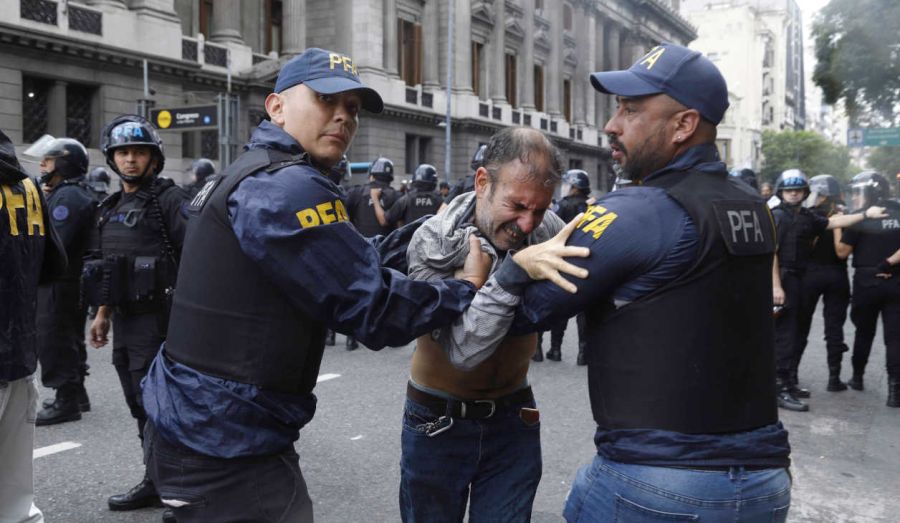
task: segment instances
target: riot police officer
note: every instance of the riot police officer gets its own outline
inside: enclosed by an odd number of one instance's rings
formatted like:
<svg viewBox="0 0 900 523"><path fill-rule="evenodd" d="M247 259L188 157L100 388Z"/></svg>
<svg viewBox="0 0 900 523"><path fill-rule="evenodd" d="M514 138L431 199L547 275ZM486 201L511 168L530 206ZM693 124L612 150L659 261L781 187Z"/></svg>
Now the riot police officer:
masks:
<svg viewBox="0 0 900 523"><path fill-rule="evenodd" d="M776 194L781 202L772 211L777 233L778 249L773 266L773 302L784 308L775 318L775 342L778 394L778 407L798 411L807 411L809 407L798 398L809 397L809 391L799 387L797 374L800 361L798 337L799 316L802 281L809 263L815 240L824 230L850 226L867 218L878 218L884 215L884 208L873 207L860 214L836 215L827 218L814 213L801 205L810 193L807 176L798 169L790 169L783 172L776 182Z"/></svg>
<svg viewBox="0 0 900 523"><path fill-rule="evenodd" d="M90 329L91 343L95 348L106 345L111 320L114 331L113 361L131 414L137 421L139 436L142 437L146 416L141 397L140 383L165 338L169 313L169 301L174 285L185 229L183 209L188 195L170 180L156 176L163 170L165 159L162 142L153 126L141 116L125 115L116 118L102 130L101 147L108 164L122 181L122 190L112 194L100 204L94 259L85 263L84 284L89 303L100 307ZM126 494L111 496L108 501L111 510L131 510L160 503L153 483L146 477Z"/></svg>
<svg viewBox="0 0 900 523"><path fill-rule="evenodd" d="M391 208L398 198L397 193L390 185L394 178L394 166L392 161L387 158L379 157L371 165L369 171L369 183L352 187L348 191L348 204L347 209L352 223L363 236L369 237L388 234L392 229L384 214Z"/></svg>
<svg viewBox="0 0 900 523"><path fill-rule="evenodd" d="M561 186L561 192L564 196L560 201L555 211L562 220L567 223L573 219L580 213L585 212L588 207L587 201L590 194L590 184L589 175L582 169L571 169L564 174ZM547 351L546 358L553 361L561 361L561 346L569 319L566 319L553 326L551 330L551 348ZM578 346L577 365L585 365L584 350L586 346L585 327L585 316L583 312L576 315L576 320L578 336ZM542 345L543 333L541 333L537 350L532 359L536 361L542 361Z"/></svg>
<svg viewBox="0 0 900 523"><path fill-rule="evenodd" d="M93 193L83 180L88 166L88 153L79 141L68 138L58 138L49 143L41 155L41 183L48 190L47 198L50 220L59 236L69 261L66 273L60 279L40 285L38 296L38 352L41 365L41 378L44 386L56 389L55 400L47 402L37 416L36 425L43 426L81 419L81 412L90 410L90 403L83 383L87 368L84 335L85 312L80 299L80 279L84 256L92 227L96 203Z"/></svg>
<svg viewBox="0 0 900 523"><path fill-rule="evenodd" d="M758 190L759 189L755 172L751 169L747 168L743 168L739 169L733 169L729 172L729 176L738 179L752 187L753 189Z"/></svg>
<svg viewBox="0 0 900 523"><path fill-rule="evenodd" d="M461 194L473 191L474 187L475 172L484 164L484 154L487 147L487 143L479 145L472 157L470 164L470 172L462 179L457 182L450 190L444 201L448 203Z"/></svg>
<svg viewBox="0 0 900 523"><path fill-rule="evenodd" d="M341 183L351 179L351 175L349 160L345 154L336 165L327 171L328 177L334 184L342 196L346 197L346 188ZM326 329L325 346L335 346L335 332L330 329ZM348 339L348 348L351 344ZM358 346L358 344L353 342L354 345Z"/></svg>
<svg viewBox="0 0 900 523"><path fill-rule="evenodd" d="M0 265L0 334L0 463L2 468L0 484L0 521L44 521L41 512L34 504L33 458L34 438L34 417L38 394L34 379L37 364L36 307L39 283L62 274L65 269L65 254L49 222L48 209L42 193L17 160L14 147L7 135L0 130L0 204L3 208L0 214L0 251L3 255Z"/></svg>
<svg viewBox="0 0 900 523"><path fill-rule="evenodd" d="M192 162L191 173L192 171L192 181L185 188L190 198L193 198L200 190L204 185L208 177L215 174L215 165L210 159L204 158L198 158Z"/></svg>
<svg viewBox="0 0 900 523"><path fill-rule="evenodd" d="M99 166L90 171L85 178L85 180L88 185L93 191L98 202L104 200L108 195L110 182L110 178L106 168Z"/></svg>
<svg viewBox="0 0 900 523"><path fill-rule="evenodd" d="M421 217L435 214L442 203L442 198L435 190L437 182L437 169L431 164L420 164L415 171L408 192L398 199L387 213L387 221L394 226L399 227L412 222Z"/></svg>
<svg viewBox="0 0 900 523"><path fill-rule="evenodd" d="M802 280L798 316L797 358L798 362L806 347L811 324L819 298L823 300L823 314L829 378L826 390L833 392L846 390L847 386L840 380L842 354L849 349L844 342L843 328L850 299L850 290L846 261L837 256L836 247L841 238L842 229L825 230L815 239L807 268ZM815 213L825 217L829 217L844 210L840 184L836 178L827 174L822 174L809 179L810 195L807 199L808 207Z"/></svg>
<svg viewBox="0 0 900 523"><path fill-rule="evenodd" d="M876 172L868 171L856 175L851 181L852 203L855 208L862 209L876 204L885 206L888 215L882 219L871 220L844 231L838 254L845 258L852 252L854 271L850 317L856 328L852 358L853 376L848 384L855 390L863 390L863 376L876 331L878 315L881 314L886 354L886 363L889 381L887 406L900 408L900 269L900 204L890 199L890 187L887 179Z"/></svg>

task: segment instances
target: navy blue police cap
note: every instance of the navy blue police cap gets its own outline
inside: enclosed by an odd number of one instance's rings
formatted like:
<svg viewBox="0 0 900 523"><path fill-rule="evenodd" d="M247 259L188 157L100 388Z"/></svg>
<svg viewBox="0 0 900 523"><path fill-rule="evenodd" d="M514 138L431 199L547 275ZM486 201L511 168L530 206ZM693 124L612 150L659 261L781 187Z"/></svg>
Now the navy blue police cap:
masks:
<svg viewBox="0 0 900 523"><path fill-rule="evenodd" d="M721 121L729 105L726 81L716 66L699 52L672 43L664 43L655 47L626 70L593 73L590 77L593 87L599 91L625 97L638 97L659 94L666 94L688 108L696 109L704 119L716 124Z"/></svg>
<svg viewBox="0 0 900 523"><path fill-rule="evenodd" d="M275 93L280 93L285 90L300 84L304 84L314 91L321 94L335 94L353 90L358 92L361 96L363 109L373 113L379 113L383 111L384 104L382 99L376 91L362 83L359 77L356 65L350 57L337 53L317 48L308 48L301 54L293 58L283 66L276 80Z"/></svg>

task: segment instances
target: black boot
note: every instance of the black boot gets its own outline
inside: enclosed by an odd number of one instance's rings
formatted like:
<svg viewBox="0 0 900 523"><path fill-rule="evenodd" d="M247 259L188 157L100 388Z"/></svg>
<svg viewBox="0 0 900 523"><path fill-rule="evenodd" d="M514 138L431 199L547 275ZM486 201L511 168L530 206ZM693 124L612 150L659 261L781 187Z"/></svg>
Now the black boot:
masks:
<svg viewBox="0 0 900 523"><path fill-rule="evenodd" d="M547 351L546 357L548 360L560 362L561 360L561 347L557 346L552 346L548 352Z"/></svg>
<svg viewBox="0 0 900 523"><path fill-rule="evenodd" d="M355 338L348 336L346 338L345 347L346 345L346 350L351 351L355 350L359 347L358 343Z"/></svg>
<svg viewBox="0 0 900 523"><path fill-rule="evenodd" d="M887 407L900 408L900 377L889 376L888 391L888 398L886 403Z"/></svg>
<svg viewBox="0 0 900 523"><path fill-rule="evenodd" d="M829 367L829 378L826 390L832 392L844 391L847 389L847 385L840 380L841 365Z"/></svg>
<svg viewBox="0 0 900 523"><path fill-rule="evenodd" d="M65 385L56 390L56 397L50 404L45 406L37 415L35 423L38 426L46 426L71 421L81 420L81 411L78 404L76 386L72 385Z"/></svg>
<svg viewBox="0 0 900 523"><path fill-rule="evenodd" d="M147 507L161 507L162 505L152 480L145 476L142 481L124 494L114 495L108 498L108 505L110 510L115 511L129 511Z"/></svg>
<svg viewBox="0 0 900 523"><path fill-rule="evenodd" d="M325 346L334 346L335 344L335 332L330 329L326 331L325 344Z"/></svg>
<svg viewBox="0 0 900 523"><path fill-rule="evenodd" d="M578 366L582 366L586 365L585 355L584 350L585 348L583 344L579 344L579 348L577 356L576 363Z"/></svg>
<svg viewBox="0 0 900 523"><path fill-rule="evenodd" d="M177 523L177 521L173 511L170 509L166 509L162 514L162 523Z"/></svg>
<svg viewBox="0 0 900 523"><path fill-rule="evenodd" d="M846 384L851 388L858 391L863 391L864 389L863 377L863 373L854 371L852 378Z"/></svg>
<svg viewBox="0 0 900 523"><path fill-rule="evenodd" d="M544 355L542 347L542 335L538 339L538 343L535 351L531 358L535 362L542 362L544 359Z"/></svg>
<svg viewBox="0 0 900 523"><path fill-rule="evenodd" d="M797 398L809 398L811 395L809 390L804 388L799 387L798 376L797 371L793 371L791 377L791 381L790 386L792 395Z"/></svg>
<svg viewBox="0 0 900 523"><path fill-rule="evenodd" d="M800 412L805 412L809 410L809 406L804 403L795 397L791 392L791 383L790 379L779 379L778 382L777 402L779 407L789 410Z"/></svg>

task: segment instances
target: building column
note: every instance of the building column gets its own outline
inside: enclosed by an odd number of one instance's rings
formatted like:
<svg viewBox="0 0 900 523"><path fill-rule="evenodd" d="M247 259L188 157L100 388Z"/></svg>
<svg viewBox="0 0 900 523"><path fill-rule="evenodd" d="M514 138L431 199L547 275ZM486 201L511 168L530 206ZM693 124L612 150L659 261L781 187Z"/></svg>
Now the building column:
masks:
<svg viewBox="0 0 900 523"><path fill-rule="evenodd" d="M67 135L66 122L66 92L67 82L61 81L55 81L49 89L47 101L47 133L55 137L63 137Z"/></svg>
<svg viewBox="0 0 900 523"><path fill-rule="evenodd" d="M427 0L425 4L423 13L425 34L424 41L424 87L434 89L439 88L440 84L439 61L440 17L438 4L439 0Z"/></svg>
<svg viewBox="0 0 900 523"><path fill-rule="evenodd" d="M490 89L491 97L494 103L505 103L506 101L505 40L505 0L494 0L493 4L494 16L494 23L491 40L493 66L491 69L491 84Z"/></svg>
<svg viewBox="0 0 900 523"><path fill-rule="evenodd" d="M621 34L620 29L616 23L612 22L607 29L607 48L608 70L620 70L620 44ZM616 107L617 103L614 96L605 94L600 94L606 98L608 110L607 113L610 118L616 113Z"/></svg>
<svg viewBox="0 0 900 523"><path fill-rule="evenodd" d="M562 115L561 109L562 105L561 94L563 78L562 72L563 60L563 47L562 8L549 9L550 21L550 34L551 46L549 58L549 69L545 77L546 87L546 112L552 117L556 118Z"/></svg>
<svg viewBox="0 0 900 523"><path fill-rule="evenodd" d="M521 94L519 104L522 109L526 111L535 111L534 98L535 98L534 85L534 15L535 11L534 6L534 0L523 0L522 5L524 16L523 24L524 28L523 50L523 60L521 66L522 72L519 76L523 79L519 90Z"/></svg>
<svg viewBox="0 0 900 523"><path fill-rule="evenodd" d="M384 31L384 58L385 72L391 76L399 76L398 63L398 24L396 0L384 0L384 17L383 21Z"/></svg>
<svg viewBox="0 0 900 523"><path fill-rule="evenodd" d="M210 36L211 41L217 43L228 43L243 44L240 29L241 18L240 5L240 0L217 0L214 4L213 12L212 29Z"/></svg>
<svg viewBox="0 0 900 523"><path fill-rule="evenodd" d="M594 58L590 68L592 72L604 71L606 66L604 58L606 50L606 35L604 23L602 17L596 16L592 23L594 24L595 34ZM589 98L595 107L595 124L598 129L602 130L606 122L606 116L604 100L600 98L601 94L597 91L591 85Z"/></svg>
<svg viewBox="0 0 900 523"><path fill-rule="evenodd" d="M579 37L576 41L576 52L577 62L573 82L573 122L578 126L583 127L587 122L587 97L590 86L587 80L589 72L588 67L593 49L592 32L590 28L592 24L589 18L590 8L582 3L577 3L575 10L575 27L576 33Z"/></svg>
<svg viewBox="0 0 900 523"><path fill-rule="evenodd" d="M282 22L282 54L289 55L300 54L306 49L306 0L285 0L282 4L283 15Z"/></svg>
<svg viewBox="0 0 900 523"><path fill-rule="evenodd" d="M464 93L472 93L471 60L471 0L449 0L455 2L454 23L455 27L453 55L454 65L454 82L453 91Z"/></svg>

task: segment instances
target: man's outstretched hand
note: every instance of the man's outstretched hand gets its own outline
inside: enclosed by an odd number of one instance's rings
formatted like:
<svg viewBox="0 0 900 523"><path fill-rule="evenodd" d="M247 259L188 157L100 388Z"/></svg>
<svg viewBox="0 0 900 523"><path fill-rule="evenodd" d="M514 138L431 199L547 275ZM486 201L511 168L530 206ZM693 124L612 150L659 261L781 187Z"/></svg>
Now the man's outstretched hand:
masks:
<svg viewBox="0 0 900 523"><path fill-rule="evenodd" d="M578 267L564 260L565 257L586 257L590 256L590 250L586 247L567 246L566 242L582 218L583 212L572 220L555 236L546 242L530 246L518 252L513 256L513 260L528 273L533 280L549 280L570 293L577 293L577 287L561 275L565 273L581 279L587 278L588 274L587 269Z"/></svg>

